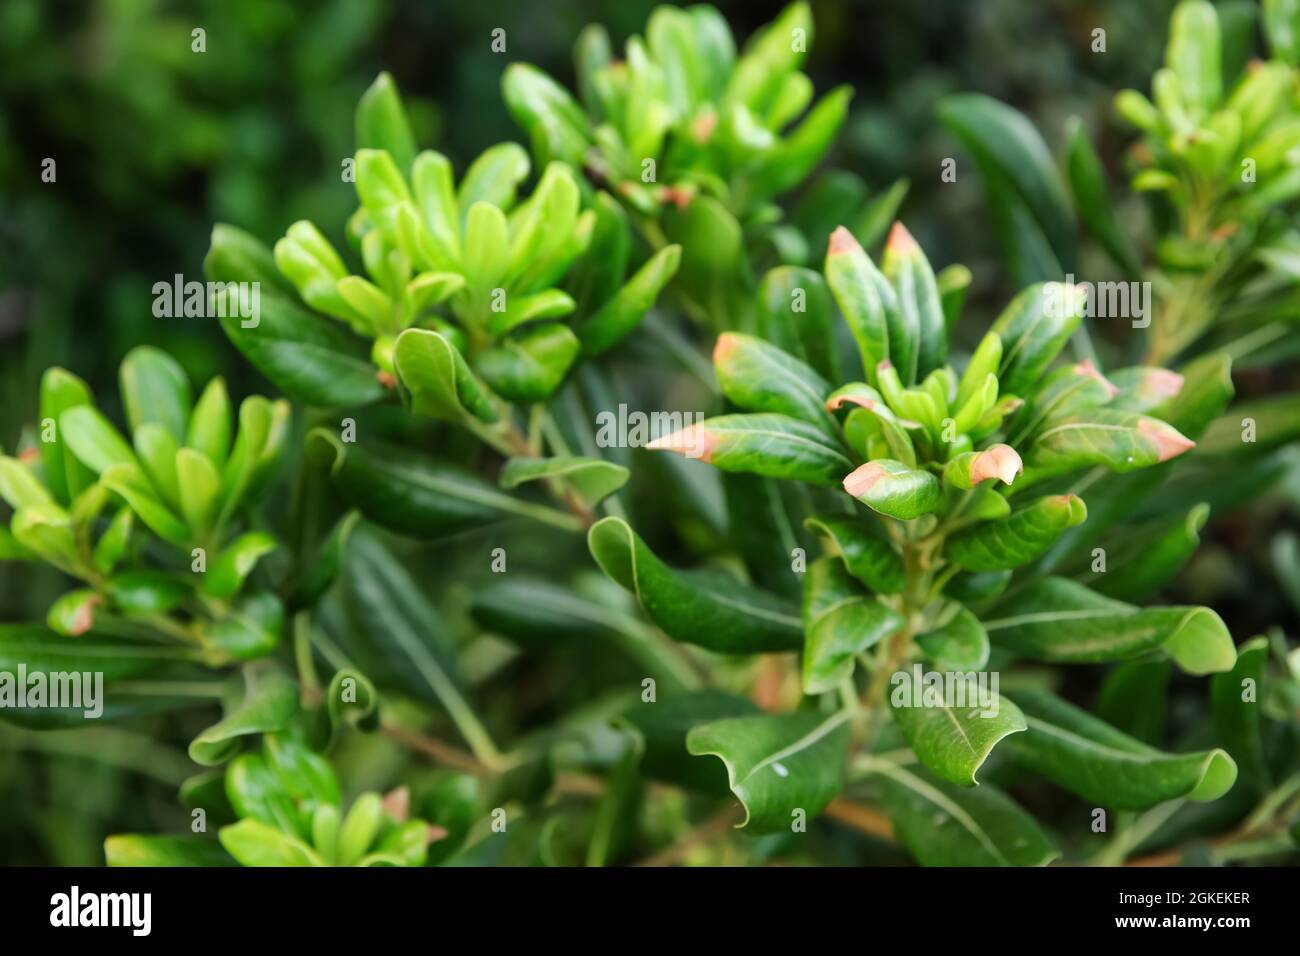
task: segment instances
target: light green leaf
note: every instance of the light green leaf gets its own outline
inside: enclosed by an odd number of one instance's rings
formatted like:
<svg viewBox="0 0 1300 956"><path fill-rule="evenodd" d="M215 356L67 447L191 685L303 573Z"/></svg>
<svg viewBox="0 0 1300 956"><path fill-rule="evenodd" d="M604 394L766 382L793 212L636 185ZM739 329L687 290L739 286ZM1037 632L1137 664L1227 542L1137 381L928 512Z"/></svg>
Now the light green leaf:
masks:
<svg viewBox="0 0 1300 956"><path fill-rule="evenodd" d="M155 422L163 426L179 444L185 440L192 404L191 386L183 369L173 358L161 350L148 346L139 346L129 352L122 362L119 375L122 398L130 425L133 432L146 422Z"/></svg>
<svg viewBox="0 0 1300 956"><path fill-rule="evenodd" d="M713 353L713 365L724 395L735 405L747 411L779 413L813 424L833 438L838 436L838 427L824 405L832 388L816 371L779 348L755 337L735 332L726 332L718 338Z"/></svg>
<svg viewBox="0 0 1300 956"><path fill-rule="evenodd" d="M901 462L890 459L876 459L861 466L843 478L843 487L846 492L878 513L902 520L909 520L940 511L943 506L944 498L939 480L930 472L923 469L911 468Z"/></svg>
<svg viewBox="0 0 1300 956"><path fill-rule="evenodd" d="M549 458L512 458L507 461L500 476L501 488L512 489L526 482L549 479L560 479L575 492L586 506L592 507L624 486L630 476L627 468L602 459L573 456L560 456Z"/></svg>
<svg viewBox="0 0 1300 956"><path fill-rule="evenodd" d="M898 593L903 589L905 578L901 559L888 542L869 533L858 520L848 516L827 514L806 519L804 525L807 529L824 535L833 544L847 571L874 592L886 594Z"/></svg>
<svg viewBox="0 0 1300 956"><path fill-rule="evenodd" d="M647 444L646 448L673 451L690 458L698 458L724 471L749 473L767 477L800 480L827 486L837 486L853 465L840 446L815 427L786 415L762 413L727 415L708 419L667 436L661 436Z"/></svg>
<svg viewBox="0 0 1300 956"><path fill-rule="evenodd" d="M486 422L494 422L498 418L485 389L476 379L457 348L443 334L425 329L408 329L398 336L394 352L395 363L401 384L410 398L412 409L419 414L457 422L468 414Z"/></svg>
<svg viewBox="0 0 1300 956"><path fill-rule="evenodd" d="M195 762L205 766L214 766L227 762L238 751L245 736L273 732L285 728L298 712L298 688L295 681L279 670L271 667L245 667L243 674L245 685L242 700L228 708L224 718L204 731L189 744L189 755Z"/></svg>
<svg viewBox="0 0 1300 956"><path fill-rule="evenodd" d="M935 670L959 672L980 671L987 665L990 647L988 636L984 627L970 611L960 606L951 617L936 627L918 636L916 641Z"/></svg>

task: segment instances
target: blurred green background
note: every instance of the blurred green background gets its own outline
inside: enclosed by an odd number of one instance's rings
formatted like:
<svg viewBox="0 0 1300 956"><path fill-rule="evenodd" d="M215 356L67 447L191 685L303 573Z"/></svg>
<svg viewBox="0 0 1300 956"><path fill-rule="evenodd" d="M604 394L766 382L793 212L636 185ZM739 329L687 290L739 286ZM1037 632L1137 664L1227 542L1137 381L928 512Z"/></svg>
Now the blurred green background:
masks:
<svg viewBox="0 0 1300 956"><path fill-rule="evenodd" d="M110 415L118 362L131 347L146 342L172 350L197 382L224 373L237 396L268 388L230 346L214 320L153 317L151 286L179 274L198 280L212 222L233 221L273 243L296 218L312 218L327 235L337 235L354 204L353 187L340 178L340 164L351 148L353 104L380 69L392 71L407 101L420 143L446 152L459 167L489 144L520 137L501 103L497 81L508 61L527 60L571 84L571 43L586 22L601 21L618 43L645 24L651 0L519 2L382 2L378 0L100 0L5 0L0 11L0 445L11 450L35 417L38 379L47 365L65 365L91 383ZM956 184L940 183L940 161L960 153L933 118L936 99L957 89L986 92L1027 111L1054 146L1071 114L1085 117L1112 172L1128 139L1109 108L1114 90L1144 84L1161 57L1171 0L1043 0L889 0L813 2L817 30L807 68L820 90L845 81L856 89L851 118L831 161L880 189L902 176L913 183L901 214L938 267L962 261L976 273L969 313L976 328L1011 291L989 235L977 176L960 166ZM174 800L172 751L154 747L149 737L106 728L76 744L34 746L28 734L0 735L0 863L98 864L104 834L131 829L157 830L160 817L185 825ZM0 564L0 621L39 620L62 584L52 573ZM775 16L780 2L719 3L740 39ZM490 51L491 31L502 26L508 35L505 55ZM1090 50L1097 27L1106 30L1106 53ZM41 182L42 162L56 161L56 182ZM205 53L190 49L195 28L204 29ZM372 763L398 758L377 748Z"/></svg>

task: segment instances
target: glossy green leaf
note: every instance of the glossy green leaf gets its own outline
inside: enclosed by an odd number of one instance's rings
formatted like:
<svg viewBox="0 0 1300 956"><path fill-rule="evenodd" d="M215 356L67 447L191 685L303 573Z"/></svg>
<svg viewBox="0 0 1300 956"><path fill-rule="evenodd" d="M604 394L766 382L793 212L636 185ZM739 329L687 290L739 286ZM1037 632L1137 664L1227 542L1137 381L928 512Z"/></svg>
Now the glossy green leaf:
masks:
<svg viewBox="0 0 1300 956"><path fill-rule="evenodd" d="M59 428L64 440L79 460L94 472L101 473L111 465L120 464L136 465L136 457L130 446L115 427L96 409L90 405L71 407L60 417Z"/></svg>
<svg viewBox="0 0 1300 956"><path fill-rule="evenodd" d="M687 750L696 756L713 755L722 760L727 770L730 788L742 804L746 815L742 825L758 833L789 832L794 821L814 818L839 793L843 783L844 752L849 738L843 714L825 715L810 711L787 714L746 716L725 719L692 728L687 736Z"/></svg>
<svg viewBox="0 0 1300 956"><path fill-rule="evenodd" d="M191 387L186 373L174 359L161 350L148 346L139 346L128 353L121 363L119 377L122 399L132 432L147 422L155 422L163 426L178 443L185 441L192 405Z"/></svg>
<svg viewBox="0 0 1300 956"><path fill-rule="evenodd" d="M1209 506L1201 502L1185 513L1138 524L1128 523L1098 541L1097 547L1102 548L1105 556L1105 572L1085 578L1096 591L1119 600L1138 600L1155 592L1172 580L1191 557L1199 543L1199 533L1209 516Z"/></svg>
<svg viewBox="0 0 1300 956"><path fill-rule="evenodd" d="M806 519L804 524L807 529L824 535L833 545L848 572L874 592L885 594L899 593L903 588L905 579L901 558L888 542L869 533L858 520L847 516L827 514Z"/></svg>
<svg viewBox="0 0 1300 956"><path fill-rule="evenodd" d="M1025 456L1027 468L1039 474L1054 474L1100 464L1113 471L1123 473L1155 465L1189 451L1195 444L1171 425L1157 419L1129 412L1095 408L1056 420L1039 432Z"/></svg>
<svg viewBox="0 0 1300 956"><path fill-rule="evenodd" d="M326 862L304 841L255 819L245 819L222 828L217 832L222 847L243 866L256 867L290 867L323 866Z"/></svg>
<svg viewBox="0 0 1300 956"><path fill-rule="evenodd" d="M1232 410L1210 422L1198 444L1198 454L1219 457L1258 455L1300 438L1300 397L1293 393L1244 400L1232 406Z"/></svg>
<svg viewBox="0 0 1300 956"><path fill-rule="evenodd" d="M719 337L713 352L713 365L724 395L735 405L747 411L778 413L807 422L835 437L839 429L824 406L832 387L812 368L777 347L752 336L730 331Z"/></svg>
<svg viewBox="0 0 1300 956"><path fill-rule="evenodd" d="M887 360L909 369L916 345L903 325L897 294L883 274L874 265L854 236L845 227L839 227L831 234L824 266L827 282L857 344L865 374L874 383L878 364Z"/></svg>
<svg viewBox="0 0 1300 956"><path fill-rule="evenodd" d="M203 590L211 596L224 599L232 597L242 588L246 579L261 558L275 550L278 546L274 537L266 532L252 531L243 534L225 546L209 566L203 582Z"/></svg>
<svg viewBox="0 0 1300 956"><path fill-rule="evenodd" d="M660 436L646 445L649 449L673 451L688 458L697 458L723 471L749 473L766 477L798 480L835 487L853 466L840 445L814 426L782 414L761 413L728 415L708 419L666 436Z"/></svg>
<svg viewBox="0 0 1300 956"><path fill-rule="evenodd" d="M1066 579L1049 577L1031 584L984 618L984 626L992 641L1033 659L1065 663L1089 663L1130 659L1161 648L1187 673L1203 674L1229 670L1235 661L1235 648L1225 625L1212 609L1201 607L1163 607L1139 608L1099 595L1082 585Z"/></svg>
<svg viewBox="0 0 1300 956"><path fill-rule="evenodd" d="M577 328L582 354L587 357L598 355L617 344L638 325L652 306L662 290L677 273L681 260L681 246L670 245L661 249L642 265L613 296L601 304L598 310Z"/></svg>
<svg viewBox="0 0 1300 956"><path fill-rule="evenodd" d="M1030 392L1080 324L1084 302L1081 287L1071 287L1061 282L1048 282L1029 287L1017 295L996 320L991 329L1002 340L1002 360L998 371L999 389L1002 394L1026 395Z"/></svg>
<svg viewBox="0 0 1300 956"><path fill-rule="evenodd" d="M944 556L957 566L970 571L993 571L1011 569L1030 562L1045 552L1063 531L1086 520L1087 511L1082 499L1071 494L1040 498L1003 519L978 523L959 530L949 537L944 548Z"/></svg>
<svg viewBox="0 0 1300 956"><path fill-rule="evenodd" d="M922 866L956 867L1017 866L1045 866L1061 855L1034 817L989 783L968 788L938 780L921 770L894 766L882 762L877 766L884 785L884 805L898 839Z"/></svg>
<svg viewBox="0 0 1300 956"><path fill-rule="evenodd" d="M915 351L910 354L911 366L901 366L891 358L904 382L920 382L932 371L946 363L948 342L942 303L932 268L923 251L900 221L893 226L887 243L882 267L885 275L891 280L897 292L902 324L915 344Z"/></svg>
<svg viewBox="0 0 1300 956"><path fill-rule="evenodd" d="M992 689L979 686L974 672L924 672L919 664L910 671L899 671L891 675L889 697L892 715L906 740L923 764L942 779L964 786L977 785L976 774L998 742L1008 735L1023 732L1026 725L1018 706Z"/></svg>
<svg viewBox="0 0 1300 956"><path fill-rule="evenodd" d="M397 89L391 74L382 71L362 96L356 110L355 123L356 147L388 151L401 171L408 171L415 157L416 145Z"/></svg>
<svg viewBox="0 0 1300 956"><path fill-rule="evenodd" d="M457 348L443 334L425 329L408 329L398 336L394 352L395 365L403 388L410 397L411 407L416 413L450 421L458 421L468 415L487 422L494 422L498 417L485 389L477 380Z"/></svg>
<svg viewBox="0 0 1300 956"><path fill-rule="evenodd" d="M371 520L401 534L421 538L437 538L509 518L534 514L529 505L495 488L471 472L396 448L368 449L341 441L334 429L319 428L309 434L309 446L329 463L332 482L348 503Z"/></svg>
<svg viewBox="0 0 1300 956"><path fill-rule="evenodd" d="M551 322L529 328L523 332L503 340L498 346L482 351L475 356L474 368L494 391L510 401L525 403L542 401L550 397L559 386L578 356L581 348L579 340L567 325Z"/></svg>
<svg viewBox="0 0 1300 956"><path fill-rule="evenodd" d="M803 618L805 637L802 672L802 685L805 694L816 694L835 689L853 676L856 655L902 628L904 621L902 615L865 592L837 558L825 557L813 562L807 570L804 583Z"/></svg>
<svg viewBox="0 0 1300 956"><path fill-rule="evenodd" d="M271 258L271 253L254 238L228 225L218 225L213 230L211 247L205 262L205 271L210 281L225 283L261 281L258 316L243 318L236 309L219 320L228 338L258 370L292 398L305 404L324 408L353 407L376 401L385 393L368 358L368 345L332 321L305 309L251 270L250 259Z"/></svg>
<svg viewBox="0 0 1300 956"><path fill-rule="evenodd" d="M588 532L588 546L599 567L613 580L637 596L649 617L673 639L702 646L721 653L752 653L798 649L802 641L802 627L797 609L778 597L743 584L723 572L681 572L666 566L621 519L610 517L597 522Z"/></svg>
<svg viewBox="0 0 1300 956"><path fill-rule="evenodd" d="M195 762L205 766L214 766L228 761L239 749L244 737L284 729L298 712L298 688L296 682L279 670L269 667L251 667L244 670L245 687L242 699L228 709L223 719L205 730L189 744L189 755Z"/></svg>
<svg viewBox="0 0 1300 956"><path fill-rule="evenodd" d="M502 74L502 92L506 105L515 121L529 133L535 149L539 151L543 163L558 158L580 167L590 134L586 118L581 108L566 90L545 74L530 65L514 62Z"/></svg>
<svg viewBox="0 0 1300 956"><path fill-rule="evenodd" d="M1220 749L1180 754L1165 753L1130 737L1084 711L1048 693L1024 690L1013 695L1024 714L1029 730L1013 738L1009 745L1016 760L1095 805L1126 810L1144 810L1171 799L1182 798L1203 802L1217 799L1231 788L1238 772L1232 758Z"/></svg>
<svg viewBox="0 0 1300 956"><path fill-rule="evenodd" d="M220 470L225 463L231 447L232 431L232 408L224 381L220 376L211 380L195 404L193 414L189 422L185 445L202 453Z"/></svg>
<svg viewBox="0 0 1300 956"><path fill-rule="evenodd" d="M56 426L53 441L41 441L40 452L46 484L60 503L66 504L94 481L94 473L79 461L68 444L62 440L57 426L64 411L74 407L93 404L93 398L86 382L62 368L51 367L42 376L40 392L40 415L42 424L52 421ZM4 479L0 476L0 492L2 492Z"/></svg>
<svg viewBox="0 0 1300 956"><path fill-rule="evenodd" d="M268 592L259 592L242 597L227 609L226 613L207 628L207 637L213 645L237 660L253 660L270 654L282 640L285 626L285 614L283 606L277 596Z"/></svg>
<svg viewBox="0 0 1300 956"><path fill-rule="evenodd" d="M755 330L758 336L804 362L820 375L830 378L838 378L837 370L833 366L832 300L826 282L819 273L810 269L792 266L781 266L770 270L765 274L756 295Z"/></svg>
<svg viewBox="0 0 1300 956"><path fill-rule="evenodd" d="M847 493L878 513L902 520L908 520L937 512L943 507L944 499L939 480L931 473L923 469L911 468L901 462L890 459L878 459L861 466L843 478L842 484Z"/></svg>
<svg viewBox="0 0 1300 956"><path fill-rule="evenodd" d="M1071 119L1067 131L1065 170L1074 200L1074 207L1080 219L1113 261L1129 276L1138 276L1141 266L1140 258L1128 234L1118 223L1110 197L1101 163L1089 139L1083 123L1076 117Z"/></svg>
<svg viewBox="0 0 1300 956"><path fill-rule="evenodd" d="M1182 101L1196 120L1207 116L1217 108L1222 98L1221 42L1218 18L1213 5L1206 0L1182 0L1172 14L1165 63L1177 79Z"/></svg>
<svg viewBox="0 0 1300 956"><path fill-rule="evenodd" d="M1264 682L1269 655L1269 646L1266 638L1258 637L1244 643L1237 649L1237 661L1231 670L1214 675L1211 681L1211 706L1216 740L1232 757L1238 768L1242 780L1254 793L1263 794L1270 782L1270 773L1265 752L1263 733Z"/></svg>
<svg viewBox="0 0 1300 956"><path fill-rule="evenodd" d="M622 466L602 459L573 456L560 456L548 458L512 458L507 461L500 476L501 488L512 489L526 482L551 479L561 481L572 490L587 507L592 507L624 486L629 478L629 471Z"/></svg>
<svg viewBox="0 0 1300 956"><path fill-rule="evenodd" d="M100 476L100 482L123 499L147 527L164 539L174 544L183 545L189 543L189 528L156 495L153 487L137 465L128 463L109 465Z"/></svg>

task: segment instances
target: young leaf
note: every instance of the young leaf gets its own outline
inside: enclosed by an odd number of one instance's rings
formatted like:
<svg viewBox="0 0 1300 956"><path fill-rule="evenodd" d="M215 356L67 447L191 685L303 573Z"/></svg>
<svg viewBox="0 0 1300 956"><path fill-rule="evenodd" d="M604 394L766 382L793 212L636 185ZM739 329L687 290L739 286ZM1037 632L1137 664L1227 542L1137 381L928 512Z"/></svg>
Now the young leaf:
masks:
<svg viewBox="0 0 1300 956"><path fill-rule="evenodd" d="M489 399L486 390L476 379L457 348L443 334L425 329L409 329L399 334L394 351L395 364L401 385L409 395L412 408L416 413L451 421L459 421L463 416L471 415L485 422L495 422L498 416Z"/></svg>
<svg viewBox="0 0 1300 956"><path fill-rule="evenodd" d="M141 345L128 353L121 363L119 376L122 398L132 432L147 422L155 422L164 427L178 444L185 441L192 403L191 388L188 378L181 366L170 356L158 349Z"/></svg>
<svg viewBox="0 0 1300 956"><path fill-rule="evenodd" d="M1031 393L1047 368L1060 352L1081 322L1084 301L1081 288L1060 282L1048 282L1029 287L1017 295L996 320L991 330L1000 337L1002 344L1002 360L998 371L999 389L1002 394L1024 395Z"/></svg>
<svg viewBox="0 0 1300 956"><path fill-rule="evenodd" d="M610 298L592 315L576 329L582 345L582 356L589 357L599 355L621 341L640 323L662 290L677 272L681 259L681 246L669 245L658 251Z"/></svg>
<svg viewBox="0 0 1300 956"><path fill-rule="evenodd" d="M1211 679L1211 704L1216 740L1232 757L1238 768L1243 781L1254 793L1261 794L1269 787L1270 774L1264 748L1262 707L1264 698L1264 682L1269 653L1268 640L1262 636L1243 643L1237 652L1237 660L1232 670L1217 674Z"/></svg>
<svg viewBox="0 0 1300 956"><path fill-rule="evenodd" d="M224 850L218 841L199 836L169 836L126 834L116 834L106 838L104 844L105 864L110 867L216 867L236 865L236 861Z"/></svg>
<svg viewBox="0 0 1300 956"><path fill-rule="evenodd" d="M355 120L356 148L387 150L400 170L409 172L416 153L416 145L398 92L391 74L382 71L362 96L357 106Z"/></svg>
<svg viewBox="0 0 1300 956"><path fill-rule="evenodd" d="M750 473L766 477L799 480L827 486L839 485L843 475L852 468L852 464L839 445L814 426L782 414L762 413L727 415L708 419L667 436L660 436L646 445L648 449L673 451L690 458L698 458L724 471Z"/></svg>
<svg viewBox="0 0 1300 956"><path fill-rule="evenodd" d="M969 672L982 670L988 662L990 646L987 632L976 616L964 607L959 607L954 615L943 623L929 631L917 636L916 641L935 670L943 672Z"/></svg>
<svg viewBox="0 0 1300 956"><path fill-rule="evenodd" d="M844 751L849 737L843 714L825 715L810 711L787 714L746 716L724 719L692 728L687 736L687 750L694 755L715 755L726 765L730 788L746 810L742 825L758 833L788 832L798 810L812 819L838 794L842 786Z"/></svg>
<svg viewBox="0 0 1300 956"><path fill-rule="evenodd" d="M579 354L580 342L568 327L559 323L546 323L504 340L499 346L482 351L475 358L475 369L494 391L510 401L522 403L540 402L550 397L560 385Z"/></svg>
<svg viewBox="0 0 1300 956"><path fill-rule="evenodd" d="M1053 474L1100 464L1113 471L1123 473L1151 466L1182 454L1196 445L1172 426L1157 419L1129 412L1095 408L1054 421L1037 435L1026 456L1026 463L1038 475Z"/></svg>
<svg viewBox="0 0 1300 956"><path fill-rule="evenodd" d="M776 596L742 584L724 573L677 571L663 564L623 520L611 517L595 522L588 534L588 546L598 565L610 578L637 596L648 616L673 639L699 645L721 653L754 653L797 649L802 643L802 626L797 610Z"/></svg>
<svg viewBox="0 0 1300 956"><path fill-rule="evenodd" d="M67 504L94 481L94 473L79 461L56 428L55 441L41 441L40 451L46 484L60 504ZM57 424L63 412L73 407L93 404L93 398L87 385L80 378L61 368L51 367L42 376L40 392L40 414L42 422L53 421Z"/></svg>
<svg viewBox="0 0 1300 956"><path fill-rule="evenodd" d="M947 358L947 336L942 304L932 268L923 251L900 221L896 222L891 232L886 247L883 268L885 275L893 282L898 294L898 302L904 328L909 339L915 342L915 349L910 355L913 366L902 366L891 357L890 361L897 367L904 382L920 382L933 370L943 365Z"/></svg>
<svg viewBox="0 0 1300 956"><path fill-rule="evenodd" d="M901 462L889 459L877 459L860 466L842 480L844 491L878 513L902 520L909 520L940 511L943 505L943 495L939 480L929 471L909 467Z"/></svg>
<svg viewBox="0 0 1300 956"><path fill-rule="evenodd" d="M838 427L826 409L825 400L832 387L812 368L773 345L743 333L729 332L719 337L713 352L713 364L723 393L733 404L747 411L780 413L815 425L832 437L838 436Z"/></svg>
<svg viewBox="0 0 1300 956"><path fill-rule="evenodd" d="M1231 788L1237 775L1236 764L1226 752L1218 749L1174 755L1160 751L1119 731L1082 710L1046 692L1024 690L1014 694L1029 728L1009 744L1017 761L1096 805L1128 810L1144 810L1168 800L1183 798L1203 802L1217 799Z"/></svg>

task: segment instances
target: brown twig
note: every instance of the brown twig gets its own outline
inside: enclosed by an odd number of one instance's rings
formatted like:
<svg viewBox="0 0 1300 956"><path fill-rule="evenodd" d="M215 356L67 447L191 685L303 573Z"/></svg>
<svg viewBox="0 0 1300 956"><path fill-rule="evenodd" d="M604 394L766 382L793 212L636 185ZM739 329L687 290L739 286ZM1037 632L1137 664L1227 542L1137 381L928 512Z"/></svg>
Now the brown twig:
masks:
<svg viewBox="0 0 1300 956"><path fill-rule="evenodd" d="M380 731L383 735L413 750L420 752L445 765L483 777L494 776L496 772L469 753L442 741L404 728L392 725L384 725Z"/></svg>
<svg viewBox="0 0 1300 956"><path fill-rule="evenodd" d="M890 842L895 842L894 833L889 819L875 809L844 798L836 798L829 803L824 812L827 817L854 828L871 836Z"/></svg>

